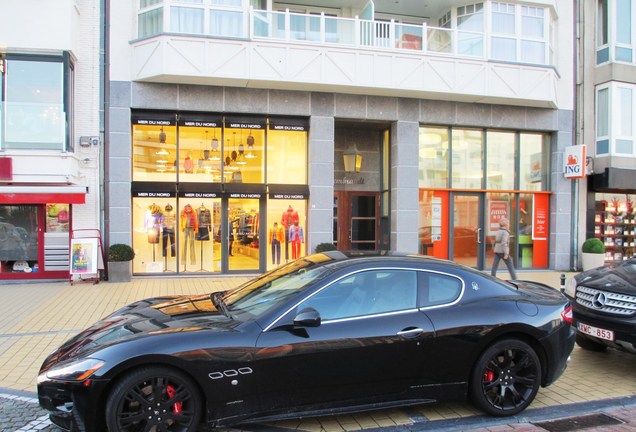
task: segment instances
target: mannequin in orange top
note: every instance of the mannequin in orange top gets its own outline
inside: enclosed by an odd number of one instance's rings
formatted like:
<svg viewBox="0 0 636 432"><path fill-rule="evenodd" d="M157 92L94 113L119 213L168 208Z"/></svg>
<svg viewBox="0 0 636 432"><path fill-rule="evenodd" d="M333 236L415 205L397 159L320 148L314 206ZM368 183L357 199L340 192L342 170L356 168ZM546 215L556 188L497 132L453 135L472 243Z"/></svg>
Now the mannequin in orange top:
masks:
<svg viewBox="0 0 636 432"><path fill-rule="evenodd" d="M272 264L276 265L280 265L280 257L281 253L280 248L281 243L285 240L285 234L282 226L280 226L275 222L269 232L269 243L271 244Z"/></svg>
<svg viewBox="0 0 636 432"><path fill-rule="evenodd" d="M190 204L186 204L186 205L180 214L180 228L183 233L183 237L182 260L184 264L187 261L188 249L189 244L190 256L190 263L195 265L195 248L194 243L195 235L198 230L198 219L197 214Z"/></svg>

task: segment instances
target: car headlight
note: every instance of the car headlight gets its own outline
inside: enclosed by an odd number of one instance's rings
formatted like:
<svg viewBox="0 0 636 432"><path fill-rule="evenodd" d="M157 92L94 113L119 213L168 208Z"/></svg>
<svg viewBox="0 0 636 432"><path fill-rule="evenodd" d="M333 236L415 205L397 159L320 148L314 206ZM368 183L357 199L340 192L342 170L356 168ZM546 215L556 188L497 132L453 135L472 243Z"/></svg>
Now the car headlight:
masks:
<svg viewBox="0 0 636 432"><path fill-rule="evenodd" d="M103 360L89 358L87 359L83 359L76 361L51 368L46 373L46 378L51 379L65 381L73 381L80 382L90 377L105 364Z"/></svg>
<svg viewBox="0 0 636 432"><path fill-rule="evenodd" d="M564 293L568 296L572 298L575 298L576 294L577 280L573 277L571 278L570 278L565 287Z"/></svg>

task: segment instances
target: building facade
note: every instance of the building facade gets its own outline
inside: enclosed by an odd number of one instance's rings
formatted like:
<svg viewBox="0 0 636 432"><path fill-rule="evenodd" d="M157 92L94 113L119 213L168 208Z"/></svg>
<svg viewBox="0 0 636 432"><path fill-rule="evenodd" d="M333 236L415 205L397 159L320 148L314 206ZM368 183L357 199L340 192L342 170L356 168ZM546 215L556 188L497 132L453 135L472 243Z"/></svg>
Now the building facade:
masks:
<svg viewBox="0 0 636 432"><path fill-rule="evenodd" d="M299 1L292 5L269 1L227 0L142 0L138 2L111 1L106 19L109 45L106 123L104 228L110 243L130 243L137 253L132 267L138 275L261 272L311 252L321 243L332 243L342 250L396 250L448 258L484 270L493 262L491 241L503 216L512 220L515 265L523 269L570 269L574 229L571 223L574 187L563 175L563 150L574 144L574 6L566 2L542 1L520 2L369 2L361 9L356 2Z"/></svg>
<svg viewBox="0 0 636 432"><path fill-rule="evenodd" d="M91 237L100 238L100 154L103 149L101 135L101 100L100 45L102 8L99 2L87 0L48 0L40 1L6 0L0 6L3 23L0 31L0 280L65 278L69 275L71 237L89 230Z"/></svg>
<svg viewBox="0 0 636 432"><path fill-rule="evenodd" d="M579 1L577 10L581 33L578 50L577 140L588 145L588 179L581 184L581 201L578 209L582 227L579 240L594 237L600 238L606 246L605 262L616 262L636 256L636 158L635 134L636 116L636 59L634 49L636 45L636 3L628 0L596 0L592 2Z"/></svg>

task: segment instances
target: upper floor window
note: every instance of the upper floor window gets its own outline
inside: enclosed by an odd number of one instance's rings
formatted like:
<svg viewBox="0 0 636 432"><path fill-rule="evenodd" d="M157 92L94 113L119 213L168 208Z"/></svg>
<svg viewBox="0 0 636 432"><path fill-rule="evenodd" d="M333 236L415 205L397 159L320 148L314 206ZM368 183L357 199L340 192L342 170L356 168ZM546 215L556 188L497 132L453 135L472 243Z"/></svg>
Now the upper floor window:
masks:
<svg viewBox="0 0 636 432"><path fill-rule="evenodd" d="M597 0L596 26L597 30L596 37L596 63L601 64L609 62L626 62L630 63L634 62L634 56L633 52L635 35L632 24L633 16L633 9L631 0Z"/></svg>
<svg viewBox="0 0 636 432"><path fill-rule="evenodd" d="M58 57L51 56L9 55L5 58L0 58L2 78L0 113L0 149L30 149L72 151L73 93L73 66L66 55Z"/></svg>
<svg viewBox="0 0 636 432"><path fill-rule="evenodd" d="M596 88L596 147L595 152L596 156L605 155L636 156L634 125L636 121L634 115L636 111L634 93L636 89L635 85L617 82L613 82Z"/></svg>

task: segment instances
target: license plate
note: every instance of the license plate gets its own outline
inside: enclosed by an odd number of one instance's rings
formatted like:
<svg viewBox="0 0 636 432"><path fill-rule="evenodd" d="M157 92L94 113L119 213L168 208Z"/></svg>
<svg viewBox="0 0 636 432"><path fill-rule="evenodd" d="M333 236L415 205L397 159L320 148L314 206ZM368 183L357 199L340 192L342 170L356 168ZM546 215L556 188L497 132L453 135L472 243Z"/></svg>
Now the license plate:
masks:
<svg viewBox="0 0 636 432"><path fill-rule="evenodd" d="M577 325L578 330L585 334L601 339L612 341L614 340L614 333L613 331L595 327L590 325L578 322Z"/></svg>

